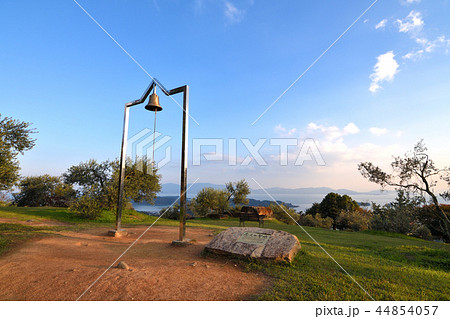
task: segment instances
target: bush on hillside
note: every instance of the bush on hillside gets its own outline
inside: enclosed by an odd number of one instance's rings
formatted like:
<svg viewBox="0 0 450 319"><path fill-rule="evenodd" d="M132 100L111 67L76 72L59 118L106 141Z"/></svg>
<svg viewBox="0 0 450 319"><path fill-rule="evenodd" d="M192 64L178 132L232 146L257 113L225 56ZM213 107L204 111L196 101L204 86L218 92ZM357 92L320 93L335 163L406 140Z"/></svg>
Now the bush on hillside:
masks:
<svg viewBox="0 0 450 319"><path fill-rule="evenodd" d="M74 213L78 216L82 218L89 219L95 219L101 216L103 208L102 206L101 197L98 190L94 189L89 189L91 190L85 192L82 196L72 202L69 208Z"/></svg>
<svg viewBox="0 0 450 319"><path fill-rule="evenodd" d="M429 228L424 225L419 225L414 228L411 234L413 237L420 238L426 240L432 240L432 234Z"/></svg>
<svg viewBox="0 0 450 319"><path fill-rule="evenodd" d="M337 225L337 219L342 211L352 211L358 209L359 205L350 196L346 195L340 195L336 193L331 192L326 195L319 205L319 203L314 203L311 208L307 209L305 212L306 215L316 215L318 212L323 218L330 217L333 221L333 229L336 229Z"/></svg>
<svg viewBox="0 0 450 319"><path fill-rule="evenodd" d="M286 224L290 225L294 225L299 218L299 214L293 209L292 208L288 208L284 205L283 204L279 205L275 204L271 204L269 207L272 209L274 218Z"/></svg>
<svg viewBox="0 0 450 319"><path fill-rule="evenodd" d="M170 207L164 208L161 210L160 211L160 215L163 218L175 220L179 220L180 216L180 205L177 203Z"/></svg>
<svg viewBox="0 0 450 319"><path fill-rule="evenodd" d="M300 225L305 226L315 227L326 228L328 229L332 227L333 223L333 219L329 217L323 218L318 213L313 216L314 215L301 215L298 221Z"/></svg>
<svg viewBox="0 0 450 319"><path fill-rule="evenodd" d="M339 215L336 221L339 228L344 229L350 229L354 231L361 231L369 229L369 227L372 217L372 213L369 211L360 208L350 211L342 211Z"/></svg>
<svg viewBox="0 0 450 319"><path fill-rule="evenodd" d="M421 204L422 199L412 196L408 193L400 189L397 193L397 198L392 202L383 206L373 204L373 218L371 224L371 228L375 230L379 230L396 233L409 234L417 221L418 214L418 210ZM426 224L424 221L420 224Z"/></svg>
<svg viewBox="0 0 450 319"><path fill-rule="evenodd" d="M41 206L68 207L70 203L76 196L76 192L71 185L63 183L60 177L51 176L46 174L47 175L35 176L30 176L22 178L18 186L20 192L14 195L14 203L18 206L40 207Z"/></svg>
<svg viewBox="0 0 450 319"><path fill-rule="evenodd" d="M431 232L433 236L443 238L446 242L450 242L450 238L446 237L446 223L439 212L435 207L430 205L426 205L417 209L417 218L419 223L426 226ZM441 205L442 209L450 220L450 205Z"/></svg>

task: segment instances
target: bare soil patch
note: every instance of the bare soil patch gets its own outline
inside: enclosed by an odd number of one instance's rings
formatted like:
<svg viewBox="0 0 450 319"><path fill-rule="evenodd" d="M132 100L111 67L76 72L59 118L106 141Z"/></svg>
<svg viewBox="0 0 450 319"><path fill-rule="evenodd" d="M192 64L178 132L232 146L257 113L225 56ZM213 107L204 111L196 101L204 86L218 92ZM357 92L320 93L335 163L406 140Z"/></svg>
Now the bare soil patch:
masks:
<svg viewBox="0 0 450 319"><path fill-rule="evenodd" d="M112 267L80 300L248 300L259 294L270 285L270 279L260 273L247 273L232 261L224 258L202 257L203 247L212 239L212 230L197 228L187 228L187 237L196 240L196 244L185 247L170 247L171 240L177 239L178 227L154 226L119 260L128 264L132 268L128 270ZM145 225L132 228L128 228L129 236L119 239L106 236L108 229L102 228L91 229L80 232L60 232L56 236L26 243L16 250L0 258L0 300L76 300L146 228Z"/></svg>

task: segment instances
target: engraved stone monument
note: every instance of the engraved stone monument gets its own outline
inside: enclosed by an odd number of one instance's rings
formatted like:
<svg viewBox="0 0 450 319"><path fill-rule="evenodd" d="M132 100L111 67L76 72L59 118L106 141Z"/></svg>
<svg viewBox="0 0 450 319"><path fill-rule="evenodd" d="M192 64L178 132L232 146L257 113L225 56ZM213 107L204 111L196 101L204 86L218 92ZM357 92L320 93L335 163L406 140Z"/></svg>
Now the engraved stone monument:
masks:
<svg viewBox="0 0 450 319"><path fill-rule="evenodd" d="M297 237L287 232L268 229L249 227L231 227L217 235L205 248L206 251L218 254L233 255L263 259L291 262L295 255L301 247Z"/></svg>

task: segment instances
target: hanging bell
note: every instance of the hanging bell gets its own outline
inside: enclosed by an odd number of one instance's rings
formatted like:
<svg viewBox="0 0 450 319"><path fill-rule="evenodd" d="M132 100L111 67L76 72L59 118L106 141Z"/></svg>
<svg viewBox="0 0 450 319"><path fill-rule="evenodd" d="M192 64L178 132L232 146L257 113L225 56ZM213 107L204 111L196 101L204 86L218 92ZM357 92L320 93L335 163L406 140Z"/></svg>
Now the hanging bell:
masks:
<svg viewBox="0 0 450 319"><path fill-rule="evenodd" d="M162 108L159 103L159 97L154 91L150 96L148 104L145 107L145 109L149 111L153 111L157 112L162 111Z"/></svg>

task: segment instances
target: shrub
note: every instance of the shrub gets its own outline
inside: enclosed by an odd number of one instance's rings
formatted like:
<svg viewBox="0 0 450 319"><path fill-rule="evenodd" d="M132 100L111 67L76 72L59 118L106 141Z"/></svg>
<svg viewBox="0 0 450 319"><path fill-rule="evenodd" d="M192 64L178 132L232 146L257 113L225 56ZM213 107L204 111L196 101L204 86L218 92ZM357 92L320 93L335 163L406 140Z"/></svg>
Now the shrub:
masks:
<svg viewBox="0 0 450 319"><path fill-rule="evenodd" d="M94 219L98 218L101 214L103 209L102 206L101 198L97 190L92 189L87 192L79 198L73 201L70 206L70 210L74 212L78 216L82 218L89 219Z"/></svg>
<svg viewBox="0 0 450 319"><path fill-rule="evenodd" d="M72 199L76 197L76 192L71 185L63 183L60 177L51 176L49 175L42 175L40 176L30 176L22 178L18 186L20 191L20 192L14 195L14 203L18 206L28 206L33 207L46 206L67 207Z"/></svg>
<svg viewBox="0 0 450 319"><path fill-rule="evenodd" d="M298 223L303 226L317 227L326 228L328 229L332 227L333 223L333 219L329 217L323 218L322 218L318 212L314 216L310 215L304 215L300 216Z"/></svg>
<svg viewBox="0 0 450 319"><path fill-rule="evenodd" d="M169 207L165 208L161 210L160 211L160 216L162 215L162 217L167 219L178 220L179 220L180 214L180 207L178 203L177 203ZM161 214L165 214L163 215Z"/></svg>
<svg viewBox="0 0 450 319"><path fill-rule="evenodd" d="M332 227L333 223L333 219L329 217L322 218L320 215L321 214L316 214L314 218L316 221L316 227L326 228L328 229Z"/></svg>
<svg viewBox="0 0 450 319"><path fill-rule="evenodd" d="M295 221L299 219L299 214L296 213L294 209L290 208L288 208L284 205L283 204L279 205L275 204L271 204L269 207L271 208L273 212L273 216L278 220L286 224L292 225L296 224Z"/></svg>
<svg viewBox="0 0 450 319"><path fill-rule="evenodd" d="M372 212L359 208L351 211L344 211L340 213L337 219L337 225L342 229L350 229L354 231L360 231L368 229L372 218Z"/></svg>
<svg viewBox="0 0 450 319"><path fill-rule="evenodd" d="M303 226L316 227L316 221L313 216L308 214L309 215L301 215L299 218L298 223Z"/></svg>
<svg viewBox="0 0 450 319"><path fill-rule="evenodd" d="M424 225L420 225L416 227L415 227L412 232L411 234L413 237L420 238L426 240L432 240L432 234L429 228Z"/></svg>
<svg viewBox="0 0 450 319"><path fill-rule="evenodd" d="M448 243L450 240L446 234L446 226L445 228L446 223L439 212L437 211L435 207L430 205L426 205L418 209L417 217L419 224L424 225L430 230L433 236L439 237L443 238ZM450 220L450 205L441 205L442 209Z"/></svg>
<svg viewBox="0 0 450 319"><path fill-rule="evenodd" d="M351 211L359 209L359 205L350 196L346 195L340 195L336 193L328 193L320 203L315 203L308 209L305 212L306 215L312 215L314 216L318 213L324 218L330 217L333 221L333 229L336 229L337 225L337 221L339 214L343 211Z"/></svg>
<svg viewBox="0 0 450 319"><path fill-rule="evenodd" d="M421 198L413 196L402 190L398 190L396 200L383 206L373 204L373 212L374 216L371 225L371 229L405 234L409 234L412 230L413 226L417 220L417 215L418 209L421 203Z"/></svg>

